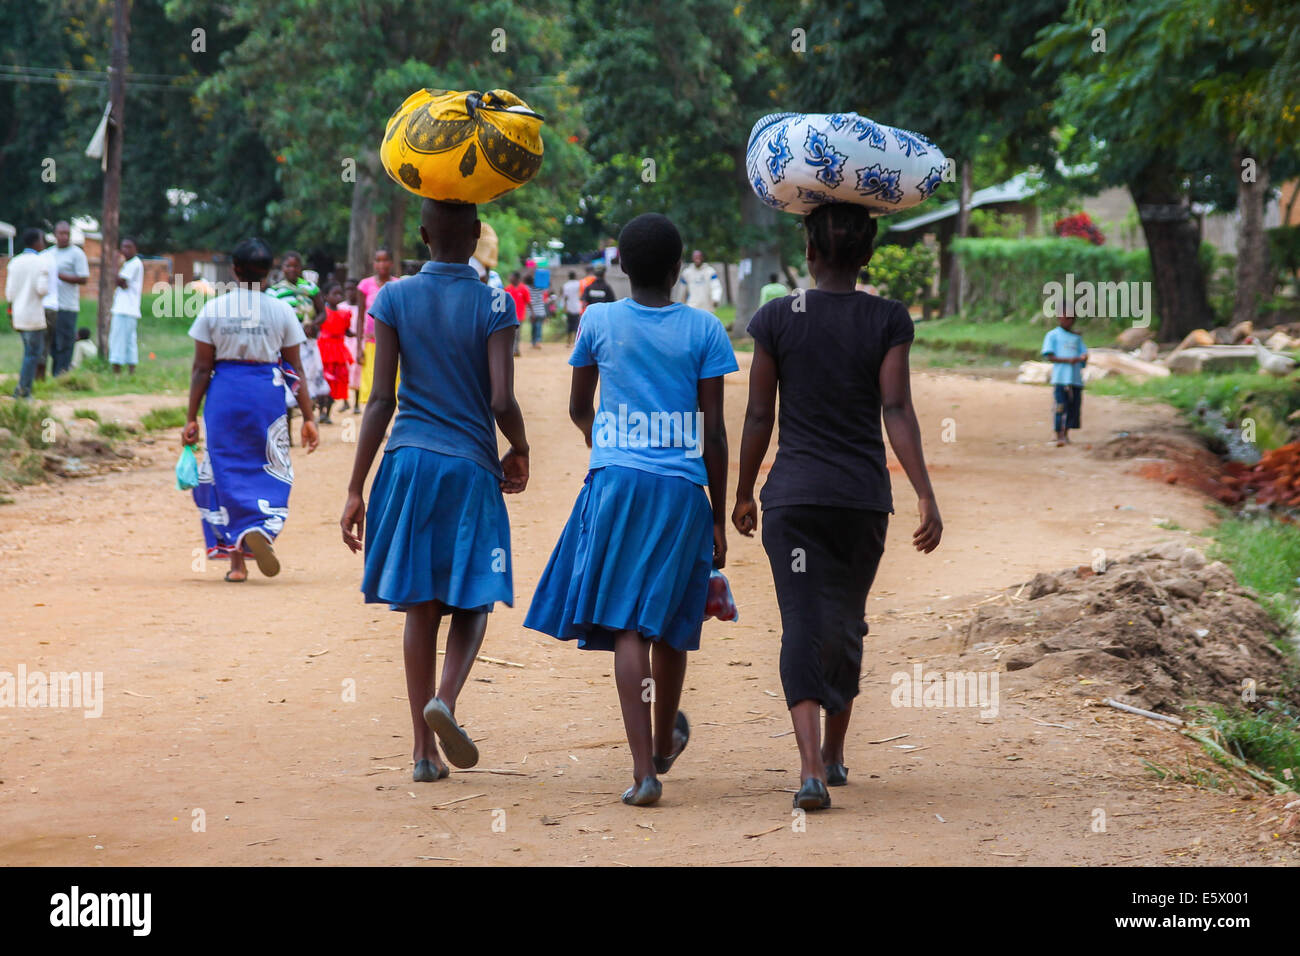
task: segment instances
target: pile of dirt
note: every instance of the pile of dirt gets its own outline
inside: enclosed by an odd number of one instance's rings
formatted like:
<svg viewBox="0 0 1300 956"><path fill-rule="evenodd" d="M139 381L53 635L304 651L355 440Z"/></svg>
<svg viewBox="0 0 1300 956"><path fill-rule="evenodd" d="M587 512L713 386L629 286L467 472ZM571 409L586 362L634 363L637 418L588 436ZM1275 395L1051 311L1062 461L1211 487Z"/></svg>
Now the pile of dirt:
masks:
<svg viewBox="0 0 1300 956"><path fill-rule="evenodd" d="M1195 433L1163 430L1154 432L1123 432L1094 447L1091 454L1102 459L1132 459L1139 463L1137 472L1146 478L1191 488L1224 504L1235 504L1242 500L1238 479L1228 469L1223 461Z"/></svg>
<svg viewBox="0 0 1300 956"><path fill-rule="evenodd" d="M1287 656L1275 644L1283 630L1247 589L1239 587L1228 565L1207 561L1201 552L1174 542L1113 562L1099 572L1085 565L1055 574L1041 574L999 596L999 600L981 607L968 624L962 656L986 666L990 655L1008 671L1049 682L1074 678L1083 696L1108 697L1149 710L1182 711L1194 704L1241 705L1243 689L1252 685L1259 699L1286 697L1300 704L1300 694L1286 689Z"/></svg>
<svg viewBox="0 0 1300 956"><path fill-rule="evenodd" d="M64 478L80 478L128 469L136 463L136 454L127 446L90 438L77 438L56 443L51 450L42 453L43 468L47 473Z"/></svg>

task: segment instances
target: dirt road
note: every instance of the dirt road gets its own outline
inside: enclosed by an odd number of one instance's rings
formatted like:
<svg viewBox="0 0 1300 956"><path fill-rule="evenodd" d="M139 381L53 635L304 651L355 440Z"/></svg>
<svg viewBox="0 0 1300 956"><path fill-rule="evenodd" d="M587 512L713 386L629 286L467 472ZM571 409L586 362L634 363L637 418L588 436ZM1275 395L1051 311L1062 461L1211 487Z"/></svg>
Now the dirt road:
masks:
<svg viewBox="0 0 1300 956"><path fill-rule="evenodd" d="M484 653L521 666L479 663L459 709L483 756L479 769L433 785L412 785L398 615L360 602L360 560L341 545L337 522L353 452L338 424L326 428L319 453L294 456L297 475L277 579L226 585L219 562L198 571L199 522L189 497L171 488L171 440L142 449L153 463L129 472L21 491L0 513L0 566L5 622L0 670L103 672L103 715L96 720L70 709L0 707L0 864L564 864L843 863L992 865L1274 861L1235 797L1183 786L1162 787L1142 766L1146 754L1176 752L1185 742L1147 722L1088 705L1071 682L1030 692L1004 673L998 716L983 719L975 709L893 708L890 675L920 662L940 669L953 652L966 610L992 591L1035 573L1093 561L1095 548L1122 554L1172 537L1153 523L1161 516L1193 529L1208 520L1200 498L1130 474L1131 463L1093 460L1081 444L1164 417L1160 411L1089 397L1079 446L1050 448L1047 390L955 375L917 374L914 388L946 531L941 550L923 557L906 546L915 521L914 497L893 464L898 512L869 609L871 632L848 754L850 785L833 791L835 807L796 829L789 802L799 767L777 675L779 620L761 545L733 534L728 571L743 615L741 624L709 623L688 675L684 706L695 726L691 748L668 776L660 806L637 811L616 802L631 773L607 655L582 652L521 627L527 601L583 478L587 453L566 415L568 373L563 347L552 345L519 361L520 392L534 451L528 493L510 499L518 602L492 614ZM748 362L726 388L734 483ZM1098 808L1108 814L1106 832L1093 832Z"/></svg>

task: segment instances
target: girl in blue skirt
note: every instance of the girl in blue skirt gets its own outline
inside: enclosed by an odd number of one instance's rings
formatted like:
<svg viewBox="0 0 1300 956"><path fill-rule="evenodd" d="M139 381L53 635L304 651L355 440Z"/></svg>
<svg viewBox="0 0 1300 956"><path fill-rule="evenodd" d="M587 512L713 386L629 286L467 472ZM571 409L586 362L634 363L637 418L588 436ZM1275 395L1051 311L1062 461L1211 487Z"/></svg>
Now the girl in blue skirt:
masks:
<svg viewBox="0 0 1300 956"><path fill-rule="evenodd" d="M725 565L725 493L727 458L722 376L739 368L723 325L709 313L671 301L681 264L682 240L675 226L663 215L649 214L633 218L619 236L620 259L631 282L631 298L588 307L573 352L570 415L591 448L589 475L538 585L524 625L585 648L615 652L615 679L633 763L634 784L621 796L624 803L641 806L657 802L663 789L656 775L667 772L689 739L689 724L678 708L689 650L698 650L710 569ZM592 407L598 382L602 393L599 414Z"/></svg>
<svg viewBox="0 0 1300 956"><path fill-rule="evenodd" d="M528 479L528 449L522 416L513 392L513 345L517 318L508 297L495 297L468 263L481 232L475 205L424 201L421 232L431 257L416 276L384 286L368 309L376 321L373 387L365 409L347 501L341 521L344 543L354 552L366 549L362 589L366 603L385 603L406 614L404 641L405 670L414 732L414 781L436 781L450 773L438 754L437 737L449 762L464 769L478 762L478 748L455 719L457 699L484 638L487 616L496 601L513 604L509 525L502 494L523 492ZM396 417L366 508L362 489L396 408ZM441 685L435 680L437 637L444 614L451 617ZM511 445L498 462L494 421ZM399 359L402 372L400 390L396 386Z"/></svg>

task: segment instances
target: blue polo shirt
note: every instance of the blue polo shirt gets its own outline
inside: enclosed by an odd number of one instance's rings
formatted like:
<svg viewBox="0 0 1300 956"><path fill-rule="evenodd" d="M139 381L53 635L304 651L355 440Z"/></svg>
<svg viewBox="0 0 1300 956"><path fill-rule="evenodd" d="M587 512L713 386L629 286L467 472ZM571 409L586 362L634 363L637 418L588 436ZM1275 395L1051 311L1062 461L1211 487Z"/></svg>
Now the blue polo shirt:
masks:
<svg viewBox="0 0 1300 956"><path fill-rule="evenodd" d="M575 367L598 366L601 404L593 424L590 469L619 465L670 477L682 477L702 486L708 482L702 446L703 418L698 399L699 381L738 371L735 354L722 323L712 314L680 303L661 308L646 307L629 298L610 303L591 304L585 313L569 364Z"/></svg>
<svg viewBox="0 0 1300 956"><path fill-rule="evenodd" d="M386 448L416 447L443 454L469 459L501 477L491 397L487 341L493 333L519 325L511 297L482 283L469 264L426 262L417 275L385 284L368 310L375 320L395 329L399 343L400 379L398 390L398 410Z"/></svg>

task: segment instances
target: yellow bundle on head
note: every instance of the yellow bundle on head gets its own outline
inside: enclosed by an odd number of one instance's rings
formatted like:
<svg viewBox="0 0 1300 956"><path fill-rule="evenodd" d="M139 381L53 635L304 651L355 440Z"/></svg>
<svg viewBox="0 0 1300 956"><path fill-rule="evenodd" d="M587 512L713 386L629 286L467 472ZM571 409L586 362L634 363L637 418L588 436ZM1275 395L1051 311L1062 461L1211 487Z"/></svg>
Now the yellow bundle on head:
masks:
<svg viewBox="0 0 1300 956"><path fill-rule="evenodd" d="M523 100L508 91L444 91L425 89L410 95L388 120L379 158L389 176L416 195L447 202L482 203L495 199L533 178L541 167L543 148L541 133L542 117L531 110Z"/></svg>

